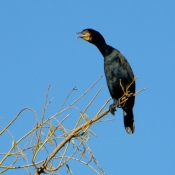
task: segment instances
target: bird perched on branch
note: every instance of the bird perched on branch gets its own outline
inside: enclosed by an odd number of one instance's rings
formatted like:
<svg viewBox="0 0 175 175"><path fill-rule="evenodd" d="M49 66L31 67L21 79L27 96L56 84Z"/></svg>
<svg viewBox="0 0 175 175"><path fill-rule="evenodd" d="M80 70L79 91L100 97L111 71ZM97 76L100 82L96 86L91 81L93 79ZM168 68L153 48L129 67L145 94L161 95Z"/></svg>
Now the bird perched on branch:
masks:
<svg viewBox="0 0 175 175"><path fill-rule="evenodd" d="M134 94L135 94L135 81L133 72L128 62L124 56L116 49L106 44L105 40L101 34L99 32L92 29L86 29L81 32L77 33L78 34L77 38L81 38L95 45L99 50L103 56L104 58L104 69L107 83L110 94L114 101L112 105L110 105L109 109L112 114L114 115L116 110L115 108L121 106L124 112L124 125L126 130L128 134L134 133L135 126L134 125L134 119L133 110L135 98L135 96L133 95L130 97L128 99L123 105L120 105L120 100L124 93L124 92L128 91L129 93Z"/></svg>

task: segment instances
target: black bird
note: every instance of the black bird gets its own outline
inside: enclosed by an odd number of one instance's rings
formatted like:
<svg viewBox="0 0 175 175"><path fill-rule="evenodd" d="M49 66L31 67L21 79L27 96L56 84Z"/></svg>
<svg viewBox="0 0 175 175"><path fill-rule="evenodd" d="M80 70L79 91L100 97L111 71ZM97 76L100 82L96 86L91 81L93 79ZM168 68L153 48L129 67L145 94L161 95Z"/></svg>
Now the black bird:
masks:
<svg viewBox="0 0 175 175"><path fill-rule="evenodd" d="M116 49L106 44L105 40L101 34L99 32L92 29L86 29L81 32L77 33L78 34L77 38L81 38L95 45L99 50L103 56L104 58L104 68L106 79L110 94L114 101L112 105L110 105L109 110L114 116L115 112L115 106L119 107L120 101L119 99L123 96L124 92L123 91L129 90L129 93L135 93L135 86L134 75L132 70L128 62L124 56ZM124 112L124 125L126 130L128 134L134 133L135 126L134 125L134 119L133 110L135 98L134 96L131 96L126 102L125 104L121 106ZM122 89L122 85L123 87L125 89Z"/></svg>

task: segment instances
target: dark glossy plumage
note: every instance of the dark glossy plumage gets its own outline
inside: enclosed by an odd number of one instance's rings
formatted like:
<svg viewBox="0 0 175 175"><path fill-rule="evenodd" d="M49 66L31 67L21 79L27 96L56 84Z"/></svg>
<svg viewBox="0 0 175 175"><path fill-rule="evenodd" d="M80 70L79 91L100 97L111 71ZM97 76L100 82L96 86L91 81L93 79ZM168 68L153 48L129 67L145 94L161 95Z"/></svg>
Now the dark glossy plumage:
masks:
<svg viewBox="0 0 175 175"><path fill-rule="evenodd" d="M128 62L124 56L116 49L106 44L106 43L102 35L98 32L92 29L86 29L79 33L81 35L77 37L79 37L95 45L99 50L103 56L104 58L104 68L106 79L110 94L114 101L114 102L110 107L110 111L114 116L115 110L114 105L118 105L119 103L119 98L123 95L123 91L120 84L120 78L123 87L124 87L125 91L129 85L131 84L131 85L129 89L130 92L135 93L135 80L132 84L130 83L134 80L134 75L130 66ZM127 100L125 104L122 108L124 112L124 122L125 128L128 133L134 133L134 119L133 110L135 98L134 95Z"/></svg>

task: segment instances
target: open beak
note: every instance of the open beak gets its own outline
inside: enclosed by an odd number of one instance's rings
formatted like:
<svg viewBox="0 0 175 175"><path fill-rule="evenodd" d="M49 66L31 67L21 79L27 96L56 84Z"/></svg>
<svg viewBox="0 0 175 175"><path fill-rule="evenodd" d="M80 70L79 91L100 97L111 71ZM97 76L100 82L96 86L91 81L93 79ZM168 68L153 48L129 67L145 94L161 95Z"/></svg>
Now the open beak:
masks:
<svg viewBox="0 0 175 175"><path fill-rule="evenodd" d="M90 35L89 31L86 30L81 32L76 33L77 37L75 38L81 38L87 41L91 41L91 33Z"/></svg>
<svg viewBox="0 0 175 175"><path fill-rule="evenodd" d="M83 37L86 37L85 33L84 35L83 32L77 32L76 35L77 40L78 38L82 38L83 40Z"/></svg>

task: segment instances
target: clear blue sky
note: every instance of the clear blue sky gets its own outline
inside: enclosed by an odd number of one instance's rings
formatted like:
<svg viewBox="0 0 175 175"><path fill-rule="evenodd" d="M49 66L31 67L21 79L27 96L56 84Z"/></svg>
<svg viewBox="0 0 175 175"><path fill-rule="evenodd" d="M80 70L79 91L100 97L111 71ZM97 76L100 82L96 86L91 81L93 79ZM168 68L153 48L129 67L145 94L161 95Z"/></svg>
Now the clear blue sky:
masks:
<svg viewBox="0 0 175 175"><path fill-rule="evenodd" d="M90 143L91 147L103 170L109 175L119 174L124 175L173 174L175 171L175 141L174 137L175 115L174 91L175 87L174 69L175 61L175 0L161 1L138 1L140 0L131 1L127 0L123 1L64 1L48 1L50 0L24 1L20 0L14 1L5 0L0 2L0 77L1 81L0 92L0 117L4 117L6 120L0 120L0 126L4 126L23 108L27 106L35 109L38 115L41 116L46 91L48 84L52 84L49 97L56 97L47 113L48 117L55 113L71 89L75 86L79 89L71 97L70 102L86 90L103 74L102 79L87 98L83 100L83 104L79 103L79 108L84 108L98 88L103 87L103 89L93 105L86 113L91 117L97 112L99 108L110 96L106 84L103 67L103 58L97 48L85 41L76 39L75 33L87 28L92 28L98 30L104 37L108 44L120 50L130 63L137 78L136 84L138 90L144 87L148 89L137 96L134 111L136 129L134 135L129 135L124 131L122 111L119 108L113 122L100 123L93 127L93 131L98 135L98 138L91 138ZM10 130L16 132L14 137L18 140L28 124L34 125L34 119L31 113L27 112L15 124ZM74 174L96 174L92 171L88 171L86 166L81 166L81 172L78 164L72 168ZM10 147L9 143L10 139L1 140L1 153L3 148ZM110 113L104 119L113 118ZM70 123L77 121L72 116ZM20 174L17 170L12 174ZM12 171L4 173L10 175ZM68 126L70 130L72 125Z"/></svg>

